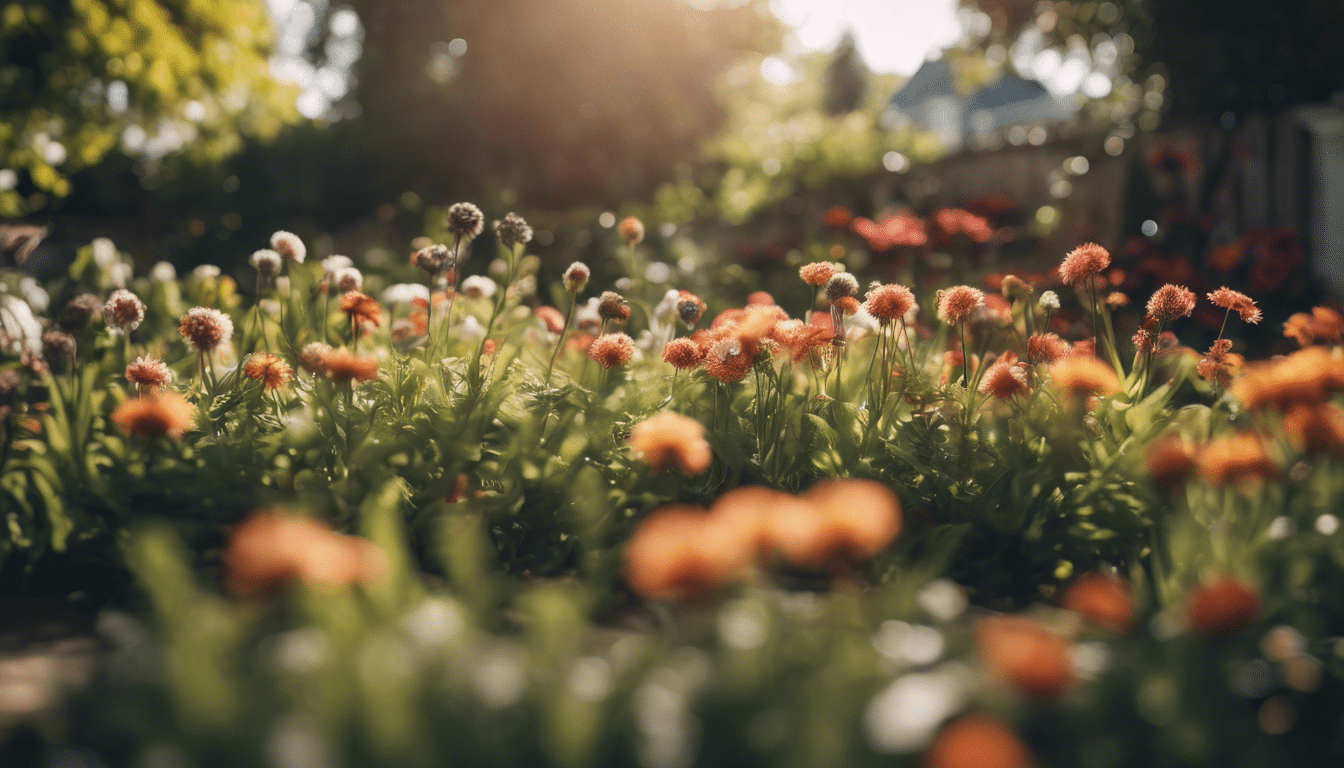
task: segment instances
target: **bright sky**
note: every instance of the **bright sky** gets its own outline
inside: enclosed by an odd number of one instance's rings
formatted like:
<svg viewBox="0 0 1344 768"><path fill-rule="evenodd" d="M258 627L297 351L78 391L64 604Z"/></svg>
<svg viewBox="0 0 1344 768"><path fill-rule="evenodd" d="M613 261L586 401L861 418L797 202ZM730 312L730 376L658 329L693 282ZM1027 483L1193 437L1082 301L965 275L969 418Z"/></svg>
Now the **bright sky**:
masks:
<svg viewBox="0 0 1344 768"><path fill-rule="evenodd" d="M865 60L873 71L908 75L914 72L931 51L938 51L956 41L963 34L957 15L957 0L771 0L771 8L779 18L794 27L801 43L809 49L826 50L833 48L846 28L853 30Z"/></svg>

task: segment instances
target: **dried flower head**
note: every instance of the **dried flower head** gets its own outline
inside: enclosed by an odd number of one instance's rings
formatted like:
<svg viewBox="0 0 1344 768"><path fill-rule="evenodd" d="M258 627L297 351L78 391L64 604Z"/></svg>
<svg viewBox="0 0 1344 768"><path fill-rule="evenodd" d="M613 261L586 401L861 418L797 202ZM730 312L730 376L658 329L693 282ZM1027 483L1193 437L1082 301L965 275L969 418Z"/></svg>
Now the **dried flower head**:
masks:
<svg viewBox="0 0 1344 768"><path fill-rule="evenodd" d="M173 380L174 375L171 369L160 359L149 356L139 356L126 366L125 376L127 380L137 385L138 394L144 395L164 387Z"/></svg>
<svg viewBox="0 0 1344 768"><path fill-rule="evenodd" d="M454 265L454 256L450 248L443 244L433 244L415 251L411 257L411 263L431 278L446 271Z"/></svg>
<svg viewBox="0 0 1344 768"><path fill-rule="evenodd" d="M359 291L352 290L343 295L340 302L340 310L347 314L352 322L361 327L366 326L378 327L380 325L381 307L375 299Z"/></svg>
<svg viewBox="0 0 1344 768"><path fill-rule="evenodd" d="M328 349L322 357L321 365L327 377L338 384L348 384L354 381L367 381L378 377L378 362L375 356L359 356L345 349Z"/></svg>
<svg viewBox="0 0 1344 768"><path fill-rule="evenodd" d="M1057 311L1060 307L1060 301L1058 295L1053 291L1047 290L1042 293L1038 301L1039 306L1044 310L1048 312Z"/></svg>
<svg viewBox="0 0 1344 768"><path fill-rule="evenodd" d="M618 233L627 245L632 247L643 241L645 234L645 229L643 223L637 218L631 216L625 218L620 221L617 227Z"/></svg>
<svg viewBox="0 0 1344 768"><path fill-rule="evenodd" d="M680 291L675 307L678 318L689 328L694 327L702 318L707 305L696 295L686 291Z"/></svg>
<svg viewBox="0 0 1344 768"><path fill-rule="evenodd" d="M447 212L446 221L448 231L458 237L470 240L480 235L484 227L485 218L480 209L472 203L461 202L451 205Z"/></svg>
<svg viewBox="0 0 1344 768"><path fill-rule="evenodd" d="M605 321L626 322L630 317L631 311L623 296L613 291L605 291L600 295L598 306L598 314Z"/></svg>
<svg viewBox="0 0 1344 768"><path fill-rule="evenodd" d="M200 352L209 353L229 341L234 330L232 320L224 313L212 308L194 307L180 319L179 332L180 336Z"/></svg>
<svg viewBox="0 0 1344 768"><path fill-rule="evenodd" d="M697 343L687 338L670 340L664 347L661 357L662 361L671 365L675 368L681 370L686 370L699 367L706 353Z"/></svg>
<svg viewBox="0 0 1344 768"><path fill-rule="evenodd" d="M832 275L826 284L825 293L827 299L834 303L842 298L851 298L857 295L859 288L858 280L851 274L847 272L839 272Z"/></svg>
<svg viewBox="0 0 1344 768"><path fill-rule="evenodd" d="M1028 388L1026 373L1022 364L1017 361L1014 354L1011 359L1004 359L1011 354L1006 353L983 373L979 388L980 392L1001 399L1008 399L1027 392Z"/></svg>
<svg viewBox="0 0 1344 768"><path fill-rule="evenodd" d="M1009 727L998 720L984 715L971 714L961 716L941 729L924 755L923 765L927 768L1031 768L1036 764L1028 749Z"/></svg>
<svg viewBox="0 0 1344 768"><path fill-rule="evenodd" d="M533 230L522 217L513 212L509 212L501 220L494 222L494 229L501 243L507 248L512 248L517 245L524 245L530 242L533 236Z"/></svg>
<svg viewBox="0 0 1344 768"><path fill-rule="evenodd" d="M968 319L976 310L984 305L984 296L983 292L970 286L962 285L940 292L937 305L937 314L942 321L950 325L957 325Z"/></svg>
<svg viewBox="0 0 1344 768"><path fill-rule="evenodd" d="M1260 598L1258 590L1225 574L1210 583L1197 585L1187 593L1185 603L1185 617L1190 628L1202 634L1213 635L1226 635L1239 631L1252 625L1260 612Z"/></svg>
<svg viewBox="0 0 1344 768"><path fill-rule="evenodd" d="M1117 375L1110 365L1092 356L1080 356L1073 355L1052 365L1050 369L1052 385L1060 391L1078 395L1105 395L1114 394L1120 391L1121 385Z"/></svg>
<svg viewBox="0 0 1344 768"><path fill-rule="evenodd" d="M277 252L286 259L299 263L303 263L306 257L306 247L297 235L284 230L273 233L270 240L272 249Z"/></svg>
<svg viewBox="0 0 1344 768"><path fill-rule="evenodd" d="M363 285L363 276L360 270L352 266L338 269L333 274L331 284L338 292L345 293L362 290Z"/></svg>
<svg viewBox="0 0 1344 768"><path fill-rule="evenodd" d="M1028 362L1033 365L1042 364L1052 364L1068 356L1070 349L1070 345L1056 334L1052 333L1036 334L1029 338L1027 344L1027 350Z"/></svg>
<svg viewBox="0 0 1344 768"><path fill-rule="evenodd" d="M1074 679L1068 661L1069 643L1034 620L1022 617L992 616L981 621L976 630L976 643L981 656L989 667L1006 683L1034 699L1048 701L1058 698L1072 683Z"/></svg>
<svg viewBox="0 0 1344 768"><path fill-rule="evenodd" d="M263 382L266 389L277 389L284 386L293 376L293 370L285 361L276 355L265 352L255 352L250 355L243 366L243 374L251 379Z"/></svg>
<svg viewBox="0 0 1344 768"><path fill-rule="evenodd" d="M104 321L110 329L126 333L133 331L144 321L146 306L136 295L125 289L117 289L110 296L103 308Z"/></svg>
<svg viewBox="0 0 1344 768"><path fill-rule="evenodd" d="M1216 340L1204 357L1196 366L1197 373L1203 378L1217 382L1221 386L1226 387L1241 371L1244 361L1243 357L1239 354L1231 353L1232 341L1224 338Z"/></svg>
<svg viewBox="0 0 1344 768"><path fill-rule="evenodd" d="M1254 324L1258 323L1262 318L1262 313L1252 298L1242 293L1230 289L1224 286L1206 295L1212 304L1218 307L1237 312L1243 321Z"/></svg>
<svg viewBox="0 0 1344 768"><path fill-rule="evenodd" d="M815 286L825 286L839 270L836 264L828 262L815 262L802 266L799 271L800 278L807 284Z"/></svg>
<svg viewBox="0 0 1344 768"><path fill-rule="evenodd" d="M864 308L881 323L886 324L902 318L914 304L914 295L908 288L895 284L876 286L870 289L865 296Z"/></svg>
<svg viewBox="0 0 1344 768"><path fill-rule="evenodd" d="M1268 452L1260 437L1252 433L1238 433L1214 439L1201 447L1197 460L1199 474L1210 483L1221 486L1234 483L1251 487L1261 480L1277 478L1281 471L1280 465Z"/></svg>
<svg viewBox="0 0 1344 768"><path fill-rule="evenodd" d="M1128 583L1117 576L1095 571L1081 576L1064 590L1060 603L1063 608L1083 615L1092 623L1109 631L1119 634L1127 633L1133 625L1135 617L1133 598Z"/></svg>
<svg viewBox="0 0 1344 768"><path fill-rule="evenodd" d="M76 353L76 340L71 334L58 330L50 330L43 333L41 337L43 356L54 371L61 372L68 371L73 364Z"/></svg>
<svg viewBox="0 0 1344 768"><path fill-rule="evenodd" d="M1320 341L1333 345L1339 344L1344 333L1344 315L1328 307L1317 306L1309 313L1297 313L1289 317L1284 326L1284 337L1296 339L1301 347L1307 347Z"/></svg>
<svg viewBox="0 0 1344 768"><path fill-rule="evenodd" d="M279 273L283 263L283 257L273 249L259 249L251 254L248 261L260 275L269 277Z"/></svg>
<svg viewBox="0 0 1344 768"><path fill-rule="evenodd" d="M178 440L194 423L196 409L182 395L169 391L159 391L144 396L128 399L119 404L109 417L128 433L137 437L150 438L167 436Z"/></svg>
<svg viewBox="0 0 1344 768"><path fill-rule="evenodd" d="M686 476L698 475L708 468L712 460L711 448L704 436L704 429L699 421L676 413L665 412L652 416L634 427L627 443L655 472L674 467Z"/></svg>
<svg viewBox="0 0 1344 768"><path fill-rule="evenodd" d="M1059 268L1059 272L1064 285L1086 284L1089 279L1105 270L1110 264L1110 255L1106 249L1094 243L1086 243L1076 248L1066 255Z"/></svg>
<svg viewBox="0 0 1344 768"><path fill-rule="evenodd" d="M1174 320L1191 314L1196 304L1196 295L1182 285L1166 284L1160 288L1150 297L1146 309L1148 315L1152 317L1160 324L1164 325Z"/></svg>
<svg viewBox="0 0 1344 768"><path fill-rule="evenodd" d="M94 313L102 309L103 303L96 295L85 293L74 297L64 307L58 319L57 323L60 328L68 332L76 332L89 327Z"/></svg>
<svg viewBox="0 0 1344 768"><path fill-rule="evenodd" d="M297 361L300 366L312 373L325 376L326 370L325 357L333 350L330 346L322 342L309 342L297 353Z"/></svg>
<svg viewBox="0 0 1344 768"><path fill-rule="evenodd" d="M576 294L583 291L590 277L590 270L587 265L576 261L571 264L565 271L562 278L563 283L566 290L571 293Z"/></svg>
<svg viewBox="0 0 1344 768"><path fill-rule="evenodd" d="M623 333L608 333L600 336L592 342L587 351L588 357L594 360L605 369L609 369L614 366L627 364L632 358L634 353L634 343L631 337Z"/></svg>

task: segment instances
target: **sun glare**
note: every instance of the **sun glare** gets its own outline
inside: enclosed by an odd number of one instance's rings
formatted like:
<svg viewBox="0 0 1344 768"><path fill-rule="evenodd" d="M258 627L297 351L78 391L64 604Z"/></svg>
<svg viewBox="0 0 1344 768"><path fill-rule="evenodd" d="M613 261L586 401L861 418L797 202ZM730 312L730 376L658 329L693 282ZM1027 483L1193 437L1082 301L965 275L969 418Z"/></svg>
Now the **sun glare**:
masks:
<svg viewBox="0 0 1344 768"><path fill-rule="evenodd" d="M910 75L930 55L955 42L962 34L955 0L772 0L771 7L777 16L794 28L799 42L809 50L826 50L834 47L847 28L852 31L865 60L874 71Z"/></svg>

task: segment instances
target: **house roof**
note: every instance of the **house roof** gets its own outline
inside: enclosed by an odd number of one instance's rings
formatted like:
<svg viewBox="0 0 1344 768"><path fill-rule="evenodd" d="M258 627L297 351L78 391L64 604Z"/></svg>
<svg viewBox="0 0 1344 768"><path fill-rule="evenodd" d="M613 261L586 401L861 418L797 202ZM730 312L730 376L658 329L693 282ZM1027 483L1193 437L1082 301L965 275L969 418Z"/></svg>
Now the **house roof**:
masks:
<svg viewBox="0 0 1344 768"><path fill-rule="evenodd" d="M926 61L892 97L890 106L905 112L909 113L919 104L929 99L939 97L958 96L950 62L946 58L933 61Z"/></svg>

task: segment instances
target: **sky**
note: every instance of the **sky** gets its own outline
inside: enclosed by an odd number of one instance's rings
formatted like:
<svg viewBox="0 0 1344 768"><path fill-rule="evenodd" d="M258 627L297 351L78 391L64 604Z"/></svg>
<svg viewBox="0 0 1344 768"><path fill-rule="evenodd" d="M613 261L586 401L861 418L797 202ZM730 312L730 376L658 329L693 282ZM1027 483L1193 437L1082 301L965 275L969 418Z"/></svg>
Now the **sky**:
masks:
<svg viewBox="0 0 1344 768"><path fill-rule="evenodd" d="M957 0L771 0L771 7L777 16L795 28L798 39L804 47L814 50L831 50L847 27L853 31L864 59L873 71L911 75L931 52L938 51L958 40L963 31L957 16Z"/></svg>

